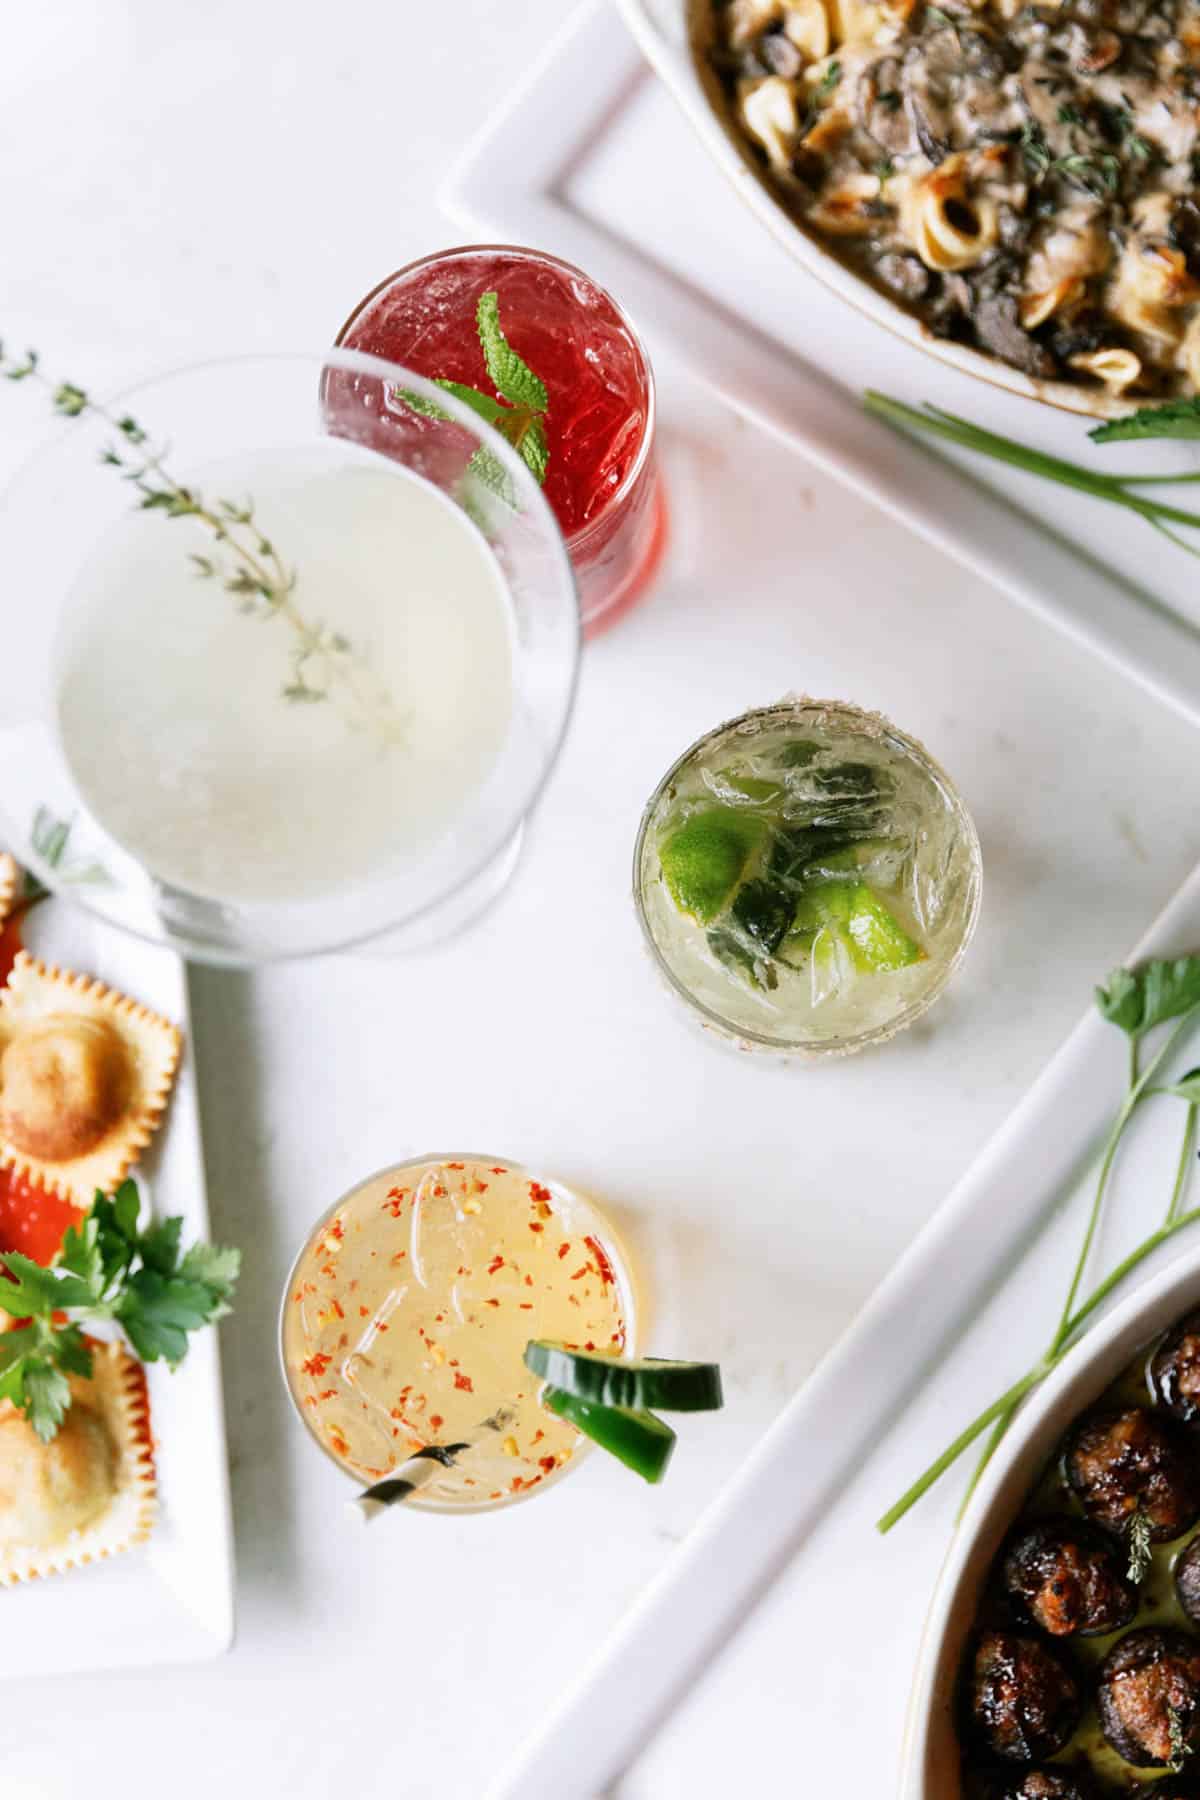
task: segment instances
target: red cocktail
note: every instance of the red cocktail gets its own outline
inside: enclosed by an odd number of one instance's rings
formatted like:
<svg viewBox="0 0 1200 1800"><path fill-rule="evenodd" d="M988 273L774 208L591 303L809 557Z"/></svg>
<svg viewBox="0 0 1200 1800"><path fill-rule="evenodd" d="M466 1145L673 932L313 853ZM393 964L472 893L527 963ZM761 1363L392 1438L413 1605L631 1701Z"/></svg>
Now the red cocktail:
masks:
<svg viewBox="0 0 1200 1800"><path fill-rule="evenodd" d="M337 344L388 359L427 377L471 388L496 410L496 423L543 480L543 490L563 532L579 588L582 621L589 633L604 627L636 600L654 574L665 543L665 505L653 451L655 403L652 370L633 328L610 296L574 267L538 252L506 247L468 247L428 257L387 278L356 308L339 335ZM547 405L516 410L492 377L479 332L479 305L486 294L497 295L496 313L503 337L544 388Z"/></svg>

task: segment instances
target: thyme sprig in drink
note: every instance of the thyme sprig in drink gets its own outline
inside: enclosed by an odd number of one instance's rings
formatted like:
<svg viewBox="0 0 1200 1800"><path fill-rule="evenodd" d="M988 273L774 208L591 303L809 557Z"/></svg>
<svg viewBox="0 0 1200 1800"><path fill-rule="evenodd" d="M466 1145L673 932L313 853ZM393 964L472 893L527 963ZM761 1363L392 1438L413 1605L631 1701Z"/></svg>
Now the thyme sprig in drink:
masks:
<svg viewBox="0 0 1200 1800"><path fill-rule="evenodd" d="M382 1480L429 1445L474 1444L471 1451L424 1483L407 1504L441 1510L477 1510L525 1497L570 1466L584 1442L572 1425L540 1405L541 1383L522 1360L529 1340L544 1337L617 1356L632 1346L635 1320L632 1280L608 1223L588 1200L505 1159L462 1155L422 1159L386 1170L359 1185L319 1224L296 1260L282 1307L282 1347L286 1379L299 1412L320 1445L359 1483ZM500 1412L511 1415L504 1431L480 1434L481 1423Z"/></svg>
<svg viewBox="0 0 1200 1800"><path fill-rule="evenodd" d="M635 854L635 895L648 943L669 983L715 1028L742 1043L804 1053L845 1053L890 1035L915 1019L938 996L975 927L980 881L978 840L960 797L922 747L879 716L842 703L799 700L748 713L702 738L670 770L646 808Z"/></svg>
<svg viewBox="0 0 1200 1800"><path fill-rule="evenodd" d="M575 267L538 252L501 246L453 249L424 259L387 278L359 304L339 334L338 344L384 356L443 384L509 438L537 475L564 536L577 580L584 628L598 630L635 602L654 575L665 543L665 512L653 448L655 408L651 368L633 327L611 296ZM490 320L531 377L507 392L503 372L488 346L497 337ZM386 423L398 443L423 429L400 399Z"/></svg>

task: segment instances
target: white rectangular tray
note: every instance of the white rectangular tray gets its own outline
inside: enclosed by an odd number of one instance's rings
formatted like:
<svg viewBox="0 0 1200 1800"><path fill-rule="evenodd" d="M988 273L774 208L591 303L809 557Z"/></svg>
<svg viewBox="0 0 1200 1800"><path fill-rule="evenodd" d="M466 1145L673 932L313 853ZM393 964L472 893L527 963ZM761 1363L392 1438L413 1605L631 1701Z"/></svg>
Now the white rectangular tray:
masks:
<svg viewBox="0 0 1200 1800"><path fill-rule="evenodd" d="M623 1800L673 1800L673 1796L787 1791L780 1777L803 1768L802 1793L886 1796L896 1788L907 1699L925 1613L971 1463L969 1457L884 1540L873 1523L956 1433L1042 1353L1061 1307L1091 1194L1091 1161L1123 1090L1127 1055L1124 1036L1091 1011L827 1357L492 1791L492 1800L539 1795L594 1796L615 1785ZM1113 1207L1092 1267L1097 1275L1161 1221L1171 1189L1182 1121L1180 1103L1163 1100L1135 1119L1118 1165ZM1130 960L1200 948L1200 875L1197 869ZM1200 1227L1144 1265L1143 1278L1178 1257L1190 1259L1200 1293ZM1197 1061L1198 1031L1179 1066ZM914 1131L937 1129L931 1118L913 1120Z"/></svg>
<svg viewBox="0 0 1200 1800"><path fill-rule="evenodd" d="M860 391L874 386L916 405L926 399L1001 432L1080 461L1093 454L1081 422L954 372L850 309L803 271L759 225L711 163L673 99L651 75L617 16L600 0L578 11L500 115L488 122L447 182L441 200L456 222L477 237L528 243L562 254L611 286L646 333L655 362L679 362L739 411L1192 718L1200 718L1200 600L1193 559L1118 510L954 450L961 467L898 437L861 411ZM1187 446L1114 448L1110 467L1184 468ZM887 605L887 595L854 597L856 605Z"/></svg>
<svg viewBox="0 0 1200 1800"><path fill-rule="evenodd" d="M148 1543L106 1562L7 1590L2 1598L6 1629L0 1636L0 1678L191 1661L220 1654L232 1643L234 1624L232 1527L217 1333L198 1333L182 1366L173 1375L161 1363L147 1368L160 1513ZM182 1025L186 1045L165 1125L134 1172L157 1217L182 1215L184 1242L210 1236L185 968L175 956L108 929L65 900L51 897L28 914L24 936L31 951L69 968L96 976Z"/></svg>

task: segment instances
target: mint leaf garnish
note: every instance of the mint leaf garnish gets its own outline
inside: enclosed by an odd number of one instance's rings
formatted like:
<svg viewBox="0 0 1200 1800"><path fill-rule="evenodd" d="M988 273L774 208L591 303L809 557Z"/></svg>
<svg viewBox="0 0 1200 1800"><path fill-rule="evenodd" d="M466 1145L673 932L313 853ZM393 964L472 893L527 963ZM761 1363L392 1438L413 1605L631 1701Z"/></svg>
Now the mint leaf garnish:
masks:
<svg viewBox="0 0 1200 1800"><path fill-rule="evenodd" d="M545 412L549 403L548 392L543 382L508 343L500 323L498 296L494 290L481 294L477 307L477 329L489 376L500 395L514 406L536 413Z"/></svg>
<svg viewBox="0 0 1200 1800"><path fill-rule="evenodd" d="M497 400L468 385L447 379L437 378L434 385L453 395L490 424L495 424L505 416L507 409Z"/></svg>
<svg viewBox="0 0 1200 1800"><path fill-rule="evenodd" d="M527 431L520 441L518 448L523 461L540 484L544 484L548 468L549 458L549 449L544 427L539 417L531 421Z"/></svg>
<svg viewBox="0 0 1200 1800"><path fill-rule="evenodd" d="M473 476L491 493L502 499L511 507L516 508L517 498L507 471L501 460L485 447L481 445L473 454L468 464L468 473Z"/></svg>
<svg viewBox="0 0 1200 1800"><path fill-rule="evenodd" d="M434 385L453 395L494 428L512 445L539 484L545 484L550 454L544 423L549 397L545 384L508 342L500 323L498 294L491 289L479 296L476 312L477 329L487 371L499 398L469 385L446 378L434 378ZM468 474L478 478L485 488L515 509L518 501L500 460L480 446L468 462ZM395 389L392 396L420 417L440 422L448 422L450 415L429 398L408 389ZM463 502L470 513L474 503L469 492Z"/></svg>

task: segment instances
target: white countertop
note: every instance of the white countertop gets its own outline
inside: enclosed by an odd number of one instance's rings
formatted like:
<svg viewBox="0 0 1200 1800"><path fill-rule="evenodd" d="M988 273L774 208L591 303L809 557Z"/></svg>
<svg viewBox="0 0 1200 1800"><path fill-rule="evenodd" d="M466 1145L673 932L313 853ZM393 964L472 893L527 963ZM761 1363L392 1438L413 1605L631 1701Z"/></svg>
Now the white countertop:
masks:
<svg viewBox="0 0 1200 1800"><path fill-rule="evenodd" d="M222 1328L239 1566L239 1636L232 1655L191 1669L25 1683L6 1696L5 1796L210 1800L212 1793L475 1796L582 1656L593 1649L998 1123L1124 952L1200 856L1200 819L1190 801L1196 738L1187 726L877 514L668 378L661 399L678 526L674 568L655 596L587 652L577 715L514 886L481 927L423 961L334 960L253 976L197 972L192 986L214 1231L248 1251L238 1313ZM61 0L8 21L0 70L0 159L6 182L0 336L83 385L120 384L167 362L238 349L326 342L354 301L390 268L453 237L432 201L444 165L561 15L555 0L461 0L453 9L347 0L335 11L270 3ZM354 1536L341 1519L342 1484L293 1421L277 1373L273 1336L279 1285L303 1228L353 1177L390 1159L455 1142L521 1157L596 1193L626 1228L657 1299L656 1349L719 1356L727 1373L727 1411L688 1426L666 1487L652 1493L600 1456L532 1505L461 1522L404 1515ZM986 862L984 920L964 973L928 1020L876 1057L805 1072L740 1059L704 1041L654 983L628 900L631 842L642 802L677 751L711 723L791 687L876 705L924 740L957 778L979 822ZM43 399L28 388L0 391L0 475L47 432ZM679 1768L678 1793L714 1797L736 1788L736 1735L725 1767Z"/></svg>

